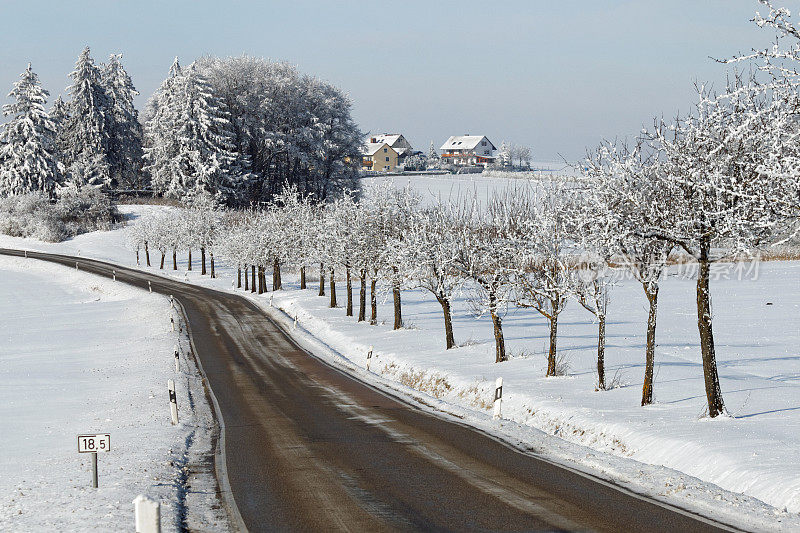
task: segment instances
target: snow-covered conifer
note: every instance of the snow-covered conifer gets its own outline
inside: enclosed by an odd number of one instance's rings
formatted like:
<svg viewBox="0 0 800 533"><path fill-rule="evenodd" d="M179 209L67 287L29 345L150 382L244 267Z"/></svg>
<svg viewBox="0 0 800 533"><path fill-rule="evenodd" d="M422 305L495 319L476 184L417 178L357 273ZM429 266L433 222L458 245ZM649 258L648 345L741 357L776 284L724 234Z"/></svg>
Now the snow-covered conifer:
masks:
<svg viewBox="0 0 800 533"><path fill-rule="evenodd" d="M138 94L128 74L121 63L122 54L112 54L102 73L102 83L109 98L110 109L106 116L109 130L109 139L108 156L110 177L113 184L119 187L140 189L145 185L142 181L142 128L133 99Z"/></svg>
<svg viewBox="0 0 800 533"><path fill-rule="evenodd" d="M3 113L11 119L3 126L0 136L0 195L14 195L32 192L39 192L52 197L58 177L57 158L54 145L55 127L45 108L48 92L42 88L36 75L29 64L8 95L14 102L3 107Z"/></svg>
<svg viewBox="0 0 800 533"><path fill-rule="evenodd" d="M109 188L111 184L110 163L108 157L110 142L109 116L112 105L102 82L102 74L90 55L90 50L87 46L82 52L70 77L73 81L72 85L67 89L71 97L69 108L69 115L63 126L63 149L62 158L67 174L67 179L75 186L79 188L86 185Z"/></svg>

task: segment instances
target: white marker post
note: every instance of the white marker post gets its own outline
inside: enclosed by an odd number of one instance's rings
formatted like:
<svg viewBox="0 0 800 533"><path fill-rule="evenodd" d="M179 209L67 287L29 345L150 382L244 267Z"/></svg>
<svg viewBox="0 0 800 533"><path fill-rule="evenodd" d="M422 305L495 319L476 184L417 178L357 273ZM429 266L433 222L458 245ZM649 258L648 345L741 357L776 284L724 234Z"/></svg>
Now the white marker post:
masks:
<svg viewBox="0 0 800 533"><path fill-rule="evenodd" d="M98 487L98 463L97 451L110 451L110 434L93 434L89 435L78 435L78 453L92 453L92 485L94 489Z"/></svg>
<svg viewBox="0 0 800 533"><path fill-rule="evenodd" d="M170 316L170 318L171 328L174 333L175 330L174 317L172 316Z"/></svg>
<svg viewBox="0 0 800 533"><path fill-rule="evenodd" d="M175 308L174 301L174 296L172 295L170 295L171 310Z"/></svg>
<svg viewBox="0 0 800 533"><path fill-rule="evenodd" d="M178 425L178 413L176 396L174 380L168 379L168 385L170 406L171 416L172 425Z"/></svg>
<svg viewBox="0 0 800 533"><path fill-rule="evenodd" d="M175 368L176 373L180 372L179 365L179 349L177 345L176 345L174 350Z"/></svg>
<svg viewBox="0 0 800 533"><path fill-rule="evenodd" d="M494 398L494 406L493 419L500 419L501 417L502 394L503 384L503 378L499 377L496 381L495 393Z"/></svg>
<svg viewBox="0 0 800 533"><path fill-rule="evenodd" d="M366 370L370 371L370 364L373 353L373 346L370 346L367 354L366 365Z"/></svg>
<svg viewBox="0 0 800 533"><path fill-rule="evenodd" d="M297 327L298 321L298 316L299 315L295 314L294 321L294 329L298 328Z"/></svg>
<svg viewBox="0 0 800 533"><path fill-rule="evenodd" d="M25 250L24 253L24 257L26 258L28 257L27 252L27 250Z"/></svg>
<svg viewBox="0 0 800 533"><path fill-rule="evenodd" d="M148 288L150 293L152 293L152 290L151 281L148 281Z"/></svg>
<svg viewBox="0 0 800 533"><path fill-rule="evenodd" d="M76 271L77 270L79 270L79 265L77 261L75 264Z"/></svg>
<svg viewBox="0 0 800 533"><path fill-rule="evenodd" d="M161 533L160 507L160 503L143 495L139 495L133 500L135 516L135 533Z"/></svg>
<svg viewBox="0 0 800 533"><path fill-rule="evenodd" d="M116 281L116 271L114 270L112 270L112 273L113 281Z"/></svg>

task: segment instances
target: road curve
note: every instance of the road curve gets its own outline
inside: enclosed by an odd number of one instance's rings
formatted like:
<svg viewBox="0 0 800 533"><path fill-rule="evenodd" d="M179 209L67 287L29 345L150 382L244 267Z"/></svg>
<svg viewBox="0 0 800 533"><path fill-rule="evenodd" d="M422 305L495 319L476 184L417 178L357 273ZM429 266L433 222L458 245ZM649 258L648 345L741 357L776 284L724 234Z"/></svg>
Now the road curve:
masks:
<svg viewBox="0 0 800 533"><path fill-rule="evenodd" d="M473 428L421 411L400 398L381 392L299 349L266 314L246 298L99 261L45 253L27 252L28 257L60 263L107 277L116 270L116 280L145 288L150 280L154 292L174 295L184 308L195 349L222 418L225 452L217 471L225 475L243 523L249 531L525 531L538 530L655 531L731 531L730 526L645 498L605 482L551 463L503 443ZM23 256L22 251L0 249L0 254Z"/></svg>

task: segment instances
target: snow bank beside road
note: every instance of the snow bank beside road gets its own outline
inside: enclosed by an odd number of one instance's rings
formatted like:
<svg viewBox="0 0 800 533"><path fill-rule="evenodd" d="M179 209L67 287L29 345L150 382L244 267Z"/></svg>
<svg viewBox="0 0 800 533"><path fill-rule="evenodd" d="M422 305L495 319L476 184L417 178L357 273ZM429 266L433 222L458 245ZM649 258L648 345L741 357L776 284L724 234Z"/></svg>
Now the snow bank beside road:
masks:
<svg viewBox="0 0 800 533"><path fill-rule="evenodd" d="M224 516L215 495L215 482L210 472L189 472L185 467L199 463L211 450L212 418L194 370L183 361L183 373L175 375L172 353L178 338L169 326L170 306L165 298L69 268L40 261L0 256L0 422L0 531L102 530L119 531L133 530L133 498L141 492L161 501L164 531L180 530L181 522L203 528L225 527ZM111 433L111 452L99 454L99 489L91 488L91 455L77 453L78 433ZM170 422L166 381L173 377L177 385L181 424L174 428ZM194 498L202 498L203 515L186 514L187 507L193 507ZM190 496L187 504L186 488L189 482L198 493ZM190 392L194 399L194 410L187 399Z"/></svg>

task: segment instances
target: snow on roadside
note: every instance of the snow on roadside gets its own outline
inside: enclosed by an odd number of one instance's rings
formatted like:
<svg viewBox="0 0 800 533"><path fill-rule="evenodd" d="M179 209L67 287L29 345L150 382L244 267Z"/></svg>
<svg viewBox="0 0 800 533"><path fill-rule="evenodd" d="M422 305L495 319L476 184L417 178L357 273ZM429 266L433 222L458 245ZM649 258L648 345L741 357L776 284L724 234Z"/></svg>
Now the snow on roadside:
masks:
<svg viewBox="0 0 800 533"><path fill-rule="evenodd" d="M310 332L345 359L339 362L352 371L418 397L441 410L458 412L480 427L500 431L486 418L494 379L501 375L505 381L504 418L502 432L557 460L662 499L744 524L749 529L800 530L800 466L797 462L800 422L796 415L800 405L800 283L800 262L763 262L756 279L721 279L712 281L718 361L725 400L733 418L710 420L703 417L705 401L694 310L694 282L674 275L662 283L657 331L656 405L639 408L646 310L641 287L628 280L613 289L607 334L607 377L618 382L613 390L596 393L594 367L596 324L577 305L570 305L560 319L559 350L572 366L568 377L544 378L547 331L544 321L529 311L511 310L503 324L512 361L493 364L493 341L489 321L472 317L463 298L454 303L454 326L459 349L444 351L440 309L435 301L419 291L403 291L404 330L394 332L387 323L372 327L344 315L342 286L339 309L328 309L328 299L286 283L288 289L254 298L268 309L270 303L299 319L300 329ZM125 230L79 236L57 246L0 236L0 245L83 255L132 265L136 259L125 245ZM188 281L230 290L232 273L219 265L220 280L201 278L195 268ZM414 187L436 186L444 193L454 184L425 176ZM370 374L364 374L365 356L370 344L377 350ZM183 278L187 257L182 256L179 272L151 268L152 272ZM391 322L391 301L380 301L379 318ZM139 213L164 208L144 206L123 206L124 212ZM484 179L477 182L480 187L493 187Z"/></svg>
<svg viewBox="0 0 800 533"><path fill-rule="evenodd" d="M176 376L172 354L176 341L186 348L188 343L169 328L170 304L165 298L66 267L35 260L0 256L0 425L0 531L87 530L123 531L133 529L133 498L141 493L161 501L162 524L166 532L180 530L182 522L192 527L222 529L228 526L216 495L216 483L206 463L213 456L212 441L213 420L195 369L184 360L182 373ZM78 433L111 433L111 452L98 454L99 489L91 488L91 454L77 454ZM166 381L175 378L181 423L174 428L170 422ZM186 513L187 508L200 508L194 499L202 499L202 513Z"/></svg>

